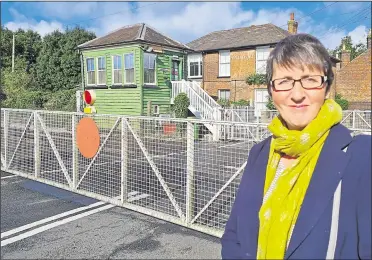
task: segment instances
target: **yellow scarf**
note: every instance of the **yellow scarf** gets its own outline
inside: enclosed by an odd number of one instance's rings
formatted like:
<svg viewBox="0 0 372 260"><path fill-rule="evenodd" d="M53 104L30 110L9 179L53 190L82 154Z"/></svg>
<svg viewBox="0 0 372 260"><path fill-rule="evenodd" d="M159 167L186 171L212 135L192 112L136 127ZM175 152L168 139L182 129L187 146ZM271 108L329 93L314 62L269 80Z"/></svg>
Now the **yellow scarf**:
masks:
<svg viewBox="0 0 372 260"><path fill-rule="evenodd" d="M333 100L326 100L320 110L316 118L305 127L302 131L288 130L279 117L274 118L268 128L273 134L266 173L266 177L264 189L264 194L266 194L275 176L278 164L281 157L280 152L297 158L294 165L285 169L280 176L273 188L272 192L263 202L259 214L260 226L258 240L257 259L283 259L295 224L308 186L322 147L329 133L330 128L341 121L342 117L342 108Z"/></svg>

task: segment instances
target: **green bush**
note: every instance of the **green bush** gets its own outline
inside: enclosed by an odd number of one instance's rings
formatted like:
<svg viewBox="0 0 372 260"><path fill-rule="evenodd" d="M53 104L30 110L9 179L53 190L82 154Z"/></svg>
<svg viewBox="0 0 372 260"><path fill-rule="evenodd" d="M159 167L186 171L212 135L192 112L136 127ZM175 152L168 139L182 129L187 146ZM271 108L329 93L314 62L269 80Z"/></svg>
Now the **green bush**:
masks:
<svg viewBox="0 0 372 260"><path fill-rule="evenodd" d="M230 101L226 99L219 99L218 98L217 103L223 107L230 107Z"/></svg>
<svg viewBox="0 0 372 260"><path fill-rule="evenodd" d="M173 107L176 119L177 118L187 118L188 114L188 108L190 104L190 101L186 93L179 93L181 94L177 95L174 101L174 107Z"/></svg>
<svg viewBox="0 0 372 260"><path fill-rule="evenodd" d="M238 106L248 106L250 105L249 101L242 99L240 100L235 102L231 102L231 104Z"/></svg>
<svg viewBox="0 0 372 260"><path fill-rule="evenodd" d="M253 74L249 76L248 76L246 80L246 83L249 85L261 85L266 84L266 74Z"/></svg>
<svg viewBox="0 0 372 260"><path fill-rule="evenodd" d="M336 94L335 97L335 101L341 106L342 110L347 110L349 106L349 102L340 95L342 94Z"/></svg>
<svg viewBox="0 0 372 260"><path fill-rule="evenodd" d="M275 108L273 101L271 97L270 98L269 96L268 101L266 104L266 108L269 110L276 110L276 106Z"/></svg>

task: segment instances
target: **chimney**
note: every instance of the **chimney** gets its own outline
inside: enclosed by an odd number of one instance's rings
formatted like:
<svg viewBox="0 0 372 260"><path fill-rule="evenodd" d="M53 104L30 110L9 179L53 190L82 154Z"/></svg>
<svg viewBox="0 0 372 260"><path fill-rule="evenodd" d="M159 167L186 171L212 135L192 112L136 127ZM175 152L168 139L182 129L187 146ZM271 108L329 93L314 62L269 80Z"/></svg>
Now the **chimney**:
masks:
<svg viewBox="0 0 372 260"><path fill-rule="evenodd" d="M369 33L367 37L367 48L370 49L371 48L372 34L372 28L371 30L370 28Z"/></svg>
<svg viewBox="0 0 372 260"><path fill-rule="evenodd" d="M297 23L294 19L294 13L291 13L290 16L290 20L288 22L288 32L291 34L297 34L298 22Z"/></svg>
<svg viewBox="0 0 372 260"><path fill-rule="evenodd" d="M350 64L351 56L351 51L346 49L346 47L344 39L342 41L341 59L341 67L345 67L349 62Z"/></svg>

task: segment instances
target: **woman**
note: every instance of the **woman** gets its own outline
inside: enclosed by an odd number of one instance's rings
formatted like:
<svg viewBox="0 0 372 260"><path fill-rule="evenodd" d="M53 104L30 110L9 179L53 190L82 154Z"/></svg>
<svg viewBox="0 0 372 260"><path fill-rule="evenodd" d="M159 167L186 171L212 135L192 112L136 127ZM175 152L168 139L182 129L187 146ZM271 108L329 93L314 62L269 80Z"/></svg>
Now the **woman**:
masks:
<svg viewBox="0 0 372 260"><path fill-rule="evenodd" d="M248 160L234 204L222 238L222 259L371 259L371 137L359 135L353 138L349 130L341 124L342 112L340 106L328 97L334 76L329 55L323 45L315 38L305 33L290 36L279 42L268 58L267 71L268 91L280 116L273 119L269 126L272 136L253 147L250 152Z"/></svg>

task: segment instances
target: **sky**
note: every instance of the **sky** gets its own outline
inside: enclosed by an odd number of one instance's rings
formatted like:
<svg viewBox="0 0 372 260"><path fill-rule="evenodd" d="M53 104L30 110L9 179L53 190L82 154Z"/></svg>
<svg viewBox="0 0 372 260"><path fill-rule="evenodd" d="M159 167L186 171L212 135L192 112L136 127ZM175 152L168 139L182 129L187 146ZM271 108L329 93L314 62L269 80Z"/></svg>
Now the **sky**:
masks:
<svg viewBox="0 0 372 260"><path fill-rule="evenodd" d="M333 49L339 45L342 38L348 35L352 38L353 43L366 43L366 38L371 25L371 2L366 2L1 2L1 24L11 30L17 30L18 28L35 30L43 36L55 30L63 31L67 28L72 28L77 25L92 31L99 37L124 26L137 23L145 23L171 38L186 44L213 31L224 30L268 23L272 23L284 29L288 29L287 22L292 11L295 15L295 19L298 23L298 33L309 33L319 38L326 48Z"/></svg>

